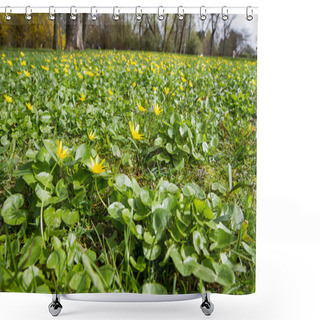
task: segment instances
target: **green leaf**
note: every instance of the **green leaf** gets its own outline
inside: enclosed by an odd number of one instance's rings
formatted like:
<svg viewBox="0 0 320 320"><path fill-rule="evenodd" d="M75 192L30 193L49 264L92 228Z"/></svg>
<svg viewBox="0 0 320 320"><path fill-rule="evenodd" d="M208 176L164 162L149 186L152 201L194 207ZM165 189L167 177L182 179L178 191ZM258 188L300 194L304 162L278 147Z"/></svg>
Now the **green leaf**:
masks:
<svg viewBox="0 0 320 320"><path fill-rule="evenodd" d="M210 250L212 250L217 248L221 249L220 248L228 247L233 241L233 235L231 231L229 230L220 222L216 227L216 229L214 232L214 243L210 246Z"/></svg>
<svg viewBox="0 0 320 320"><path fill-rule="evenodd" d="M130 256L130 262L133 267L140 272L143 272L144 271L146 267L146 263L144 258L141 256L138 257L137 261L136 262L132 256Z"/></svg>
<svg viewBox="0 0 320 320"><path fill-rule="evenodd" d="M156 283L145 283L142 287L142 293L145 294L167 294L167 291L165 287L160 284Z"/></svg>
<svg viewBox="0 0 320 320"><path fill-rule="evenodd" d="M41 247L43 243L43 241L42 237L38 236L37 236L28 240L28 241L24 246L21 251L21 254L19 260L18 268L20 269L28 267L36 263L41 254Z"/></svg>
<svg viewBox="0 0 320 320"><path fill-rule="evenodd" d="M182 190L184 195L187 197L195 197L199 199L203 199L205 198L205 194L203 190L196 184L193 182L185 185Z"/></svg>
<svg viewBox="0 0 320 320"><path fill-rule="evenodd" d="M126 191L127 188L132 188L132 183L130 179L124 174L120 174L116 176L115 182L115 186L118 190L123 192Z"/></svg>
<svg viewBox="0 0 320 320"><path fill-rule="evenodd" d="M53 251L50 255L47 260L47 268L52 269L54 269L56 275L59 281L62 276L66 266L66 255L65 251L61 248L58 249Z"/></svg>
<svg viewBox="0 0 320 320"><path fill-rule="evenodd" d="M165 229L171 216L171 212L167 210L162 208L157 208L153 213L153 228L155 232L157 240L160 240Z"/></svg>
<svg viewBox="0 0 320 320"><path fill-rule="evenodd" d="M69 209L64 209L62 212L62 219L64 223L71 226L78 222L80 219L79 211L78 210L74 210L70 211ZM61 210L60 208L59 210Z"/></svg>
<svg viewBox="0 0 320 320"><path fill-rule="evenodd" d="M64 183L64 180L62 179L60 179L57 184L55 189L56 191L56 193L59 199L57 202L60 202L68 198L68 192L67 187Z"/></svg>
<svg viewBox="0 0 320 320"><path fill-rule="evenodd" d="M205 240L199 231L195 230L193 233L193 244L196 251L200 256L202 250L204 250L206 241Z"/></svg>
<svg viewBox="0 0 320 320"><path fill-rule="evenodd" d="M214 217L213 213L210 207L203 201L196 199L195 198L194 202L196 209L201 215L210 220L212 220Z"/></svg>
<svg viewBox="0 0 320 320"><path fill-rule="evenodd" d="M215 282L216 282L224 286L230 286L234 284L235 280L234 272L228 266L224 264L220 264L222 265L216 265L215 270L216 268L216 273L217 273Z"/></svg>
<svg viewBox="0 0 320 320"><path fill-rule="evenodd" d="M4 222L10 225L19 225L26 221L27 215L27 211L21 209L24 203L24 199L22 195L20 194L15 194L10 196L9 196L4 203L1 212L2 217L4 218Z"/></svg>
<svg viewBox="0 0 320 320"><path fill-rule="evenodd" d="M173 148L171 143L167 143L166 145L166 149L169 154L174 154Z"/></svg>
<svg viewBox="0 0 320 320"><path fill-rule="evenodd" d="M88 256L84 253L83 255L82 253L82 260L84 268L87 273L90 277L92 282L99 292L105 292L104 288L103 283L99 275L94 271L92 267L91 262Z"/></svg>
<svg viewBox="0 0 320 320"><path fill-rule="evenodd" d="M196 266L193 272L194 275L198 278L206 282L212 283L215 282L216 278L216 276L214 272L209 268L201 264L196 264Z"/></svg>
<svg viewBox="0 0 320 320"><path fill-rule="evenodd" d="M240 207L238 205L234 204L229 206L229 211L231 214L231 228L236 231L241 229L242 224L244 220L244 216L242 211Z"/></svg>
<svg viewBox="0 0 320 320"><path fill-rule="evenodd" d="M163 139L161 137L157 137L159 138L156 138L154 142L154 146L159 147L161 147L163 144Z"/></svg>
<svg viewBox="0 0 320 320"><path fill-rule="evenodd" d="M152 261L158 258L161 252L161 247L158 245L157 244L153 245L153 246L145 242L143 242L143 249L144 255L148 260Z"/></svg>
<svg viewBox="0 0 320 320"><path fill-rule="evenodd" d="M123 204L119 202L114 202L108 207L108 211L112 218L116 220L122 220L122 210L125 208Z"/></svg>
<svg viewBox="0 0 320 320"><path fill-rule="evenodd" d="M41 201L45 203L51 198L51 196L50 192L47 192L49 191L43 189L39 183L36 185L35 192L36 194Z"/></svg>
<svg viewBox="0 0 320 320"><path fill-rule="evenodd" d="M77 292L78 293L84 293L88 292L90 287L91 281L90 277L85 273L87 272L81 271L83 272L78 272L74 274L69 283L70 288Z"/></svg>
<svg viewBox="0 0 320 320"><path fill-rule="evenodd" d="M141 202L145 205L149 207L151 207L152 203L151 193L148 188L141 188L140 195Z"/></svg>
<svg viewBox="0 0 320 320"><path fill-rule="evenodd" d="M176 248L172 248L171 253L170 251L170 256L172 259L175 266L181 275L185 277L190 276L195 269L197 264L196 258L194 256L190 256L186 257L187 258L183 260L180 254Z"/></svg>
<svg viewBox="0 0 320 320"><path fill-rule="evenodd" d="M77 147L75 154L75 161L80 160L81 162L85 162L90 159L90 150L87 146L86 144L81 144L81 145Z"/></svg>
<svg viewBox="0 0 320 320"><path fill-rule="evenodd" d="M44 145L51 157L55 160L57 160L57 145L56 141L51 140L47 139L45 140L43 140Z"/></svg>
<svg viewBox="0 0 320 320"><path fill-rule="evenodd" d="M60 226L61 222L61 209L60 209L56 211L54 207L50 206L44 211L44 220L47 226L53 229L57 228Z"/></svg>
<svg viewBox="0 0 320 320"><path fill-rule="evenodd" d="M212 190L216 191L217 189L221 194L222 192L222 194L226 192L226 188L220 183L218 182L216 182L212 184Z"/></svg>

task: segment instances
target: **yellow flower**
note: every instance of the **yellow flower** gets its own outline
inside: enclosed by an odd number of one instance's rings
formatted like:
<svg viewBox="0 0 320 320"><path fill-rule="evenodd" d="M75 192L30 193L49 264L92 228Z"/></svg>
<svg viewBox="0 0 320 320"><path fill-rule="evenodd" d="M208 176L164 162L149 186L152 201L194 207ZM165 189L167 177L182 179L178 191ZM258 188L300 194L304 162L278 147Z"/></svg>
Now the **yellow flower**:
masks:
<svg viewBox="0 0 320 320"><path fill-rule="evenodd" d="M92 164L88 164L89 167L93 173L98 174L103 172L106 170L104 169L106 166L102 164L104 163L105 159L103 159L99 164L99 158L100 157L96 156L95 162L92 157L90 157L91 163Z"/></svg>
<svg viewBox="0 0 320 320"><path fill-rule="evenodd" d="M96 137L94 132L92 131L91 131L88 136L91 141L95 139Z"/></svg>
<svg viewBox="0 0 320 320"><path fill-rule="evenodd" d="M86 75L90 75L92 77L95 75L90 71L86 71L85 73Z"/></svg>
<svg viewBox="0 0 320 320"><path fill-rule="evenodd" d="M27 108L31 111L33 110L33 106L29 103L26 103Z"/></svg>
<svg viewBox="0 0 320 320"><path fill-rule="evenodd" d="M35 66L31 64L31 66L34 70Z"/></svg>
<svg viewBox="0 0 320 320"><path fill-rule="evenodd" d="M191 81L189 81L189 86L192 87L193 87L193 85Z"/></svg>
<svg viewBox="0 0 320 320"><path fill-rule="evenodd" d="M255 80L252 80L252 83L255 87L256 85L256 84Z"/></svg>
<svg viewBox="0 0 320 320"><path fill-rule="evenodd" d="M181 77L181 80L185 83L187 80L183 77Z"/></svg>
<svg viewBox="0 0 320 320"><path fill-rule="evenodd" d="M153 87L153 90L156 91L158 89L155 87Z"/></svg>
<svg viewBox="0 0 320 320"><path fill-rule="evenodd" d="M81 93L81 96L79 98L80 101L84 102L86 97L85 97L84 93Z"/></svg>
<svg viewBox="0 0 320 320"><path fill-rule="evenodd" d="M25 66L26 65L26 61L22 61L21 64L21 66Z"/></svg>
<svg viewBox="0 0 320 320"><path fill-rule="evenodd" d="M163 109L160 109L158 105L158 103L155 107L154 105L154 111L157 116L160 115L161 112L163 112Z"/></svg>
<svg viewBox="0 0 320 320"><path fill-rule="evenodd" d="M54 69L57 74L59 73L59 70L56 68Z"/></svg>
<svg viewBox="0 0 320 320"><path fill-rule="evenodd" d="M112 95L113 95L113 93L109 88L108 90L109 94Z"/></svg>
<svg viewBox="0 0 320 320"><path fill-rule="evenodd" d="M50 60L49 59L45 59L46 62L49 63L50 63Z"/></svg>
<svg viewBox="0 0 320 320"><path fill-rule="evenodd" d="M8 102L6 103L11 103L13 100L11 97L5 94L4 96L6 101Z"/></svg>
<svg viewBox="0 0 320 320"><path fill-rule="evenodd" d="M24 57L25 56L23 52L20 52L21 56Z"/></svg>
<svg viewBox="0 0 320 320"><path fill-rule="evenodd" d="M9 66L12 66L13 65L11 60L8 60L7 62Z"/></svg>
<svg viewBox="0 0 320 320"><path fill-rule="evenodd" d="M141 104L139 102L137 105L138 108L141 112L145 112L146 110L147 109L143 108Z"/></svg>
<svg viewBox="0 0 320 320"><path fill-rule="evenodd" d="M165 93L167 96L170 92L170 88L165 87Z"/></svg>
<svg viewBox="0 0 320 320"><path fill-rule="evenodd" d="M82 80L83 79L83 75L79 72L77 74L80 79Z"/></svg>
<svg viewBox="0 0 320 320"><path fill-rule="evenodd" d="M136 128L134 128L134 125L130 120L129 123L130 130L134 139L139 140L140 140L144 139L143 135L139 133L139 125L136 126Z"/></svg>
<svg viewBox="0 0 320 320"><path fill-rule="evenodd" d="M26 70L24 70L24 73L26 77L29 77L30 76L30 72Z"/></svg>
<svg viewBox="0 0 320 320"><path fill-rule="evenodd" d="M43 67L41 68L47 71L49 70L49 67L47 66L42 66L44 65L40 66Z"/></svg>
<svg viewBox="0 0 320 320"><path fill-rule="evenodd" d="M133 87L136 87L136 82L133 82Z"/></svg>
<svg viewBox="0 0 320 320"><path fill-rule="evenodd" d="M19 71L16 72L18 73L16 74L21 75L21 72Z"/></svg>
<svg viewBox="0 0 320 320"><path fill-rule="evenodd" d="M63 159L69 156L71 155L68 155L68 148L66 148L64 149L62 145L62 141L57 140L56 143L57 141L57 153L61 160L62 159Z"/></svg>

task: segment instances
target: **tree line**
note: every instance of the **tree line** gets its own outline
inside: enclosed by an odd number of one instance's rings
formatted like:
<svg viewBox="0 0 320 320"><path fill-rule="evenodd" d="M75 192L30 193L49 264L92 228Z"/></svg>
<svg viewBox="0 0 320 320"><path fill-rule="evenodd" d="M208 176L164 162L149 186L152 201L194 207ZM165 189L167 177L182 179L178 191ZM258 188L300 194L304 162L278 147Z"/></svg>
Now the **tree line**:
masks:
<svg viewBox="0 0 320 320"><path fill-rule="evenodd" d="M256 50L249 45L249 35L243 30L237 30L232 27L235 16L230 16L227 21L223 23L219 14L210 14L205 21L201 21L197 15L185 15L184 20L179 20L176 15L166 15L163 21L159 21L156 15L144 14L142 21L136 21L135 15L122 14L118 21L113 21L111 14L98 15L97 21L92 21L89 14L77 14L76 19L70 19L70 14L56 14L54 21L49 20L47 14L33 14L31 21L26 22L23 15L13 15L12 21L8 22L0 15L0 45L9 47L46 48L69 50L102 49L135 50L154 51L214 56L242 56L252 57L256 56Z"/></svg>

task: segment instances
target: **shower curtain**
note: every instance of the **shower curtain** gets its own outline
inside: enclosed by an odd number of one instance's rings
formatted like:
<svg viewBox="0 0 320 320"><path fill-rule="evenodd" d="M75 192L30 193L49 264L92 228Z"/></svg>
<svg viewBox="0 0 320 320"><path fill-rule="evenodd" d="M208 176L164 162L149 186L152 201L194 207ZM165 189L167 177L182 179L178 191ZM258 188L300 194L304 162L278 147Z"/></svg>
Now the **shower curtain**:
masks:
<svg viewBox="0 0 320 320"><path fill-rule="evenodd" d="M160 21L156 15L144 14L141 19L133 14L110 15L100 14L92 18L90 14L55 14L55 20L48 19L48 14L32 14L31 20L15 13L7 21L2 13L0 22L0 291L40 293L108 293L179 294L209 292L231 294L247 294L255 291L257 77L257 16L249 22L244 14L229 15L225 21L220 14L196 15L165 15Z"/></svg>

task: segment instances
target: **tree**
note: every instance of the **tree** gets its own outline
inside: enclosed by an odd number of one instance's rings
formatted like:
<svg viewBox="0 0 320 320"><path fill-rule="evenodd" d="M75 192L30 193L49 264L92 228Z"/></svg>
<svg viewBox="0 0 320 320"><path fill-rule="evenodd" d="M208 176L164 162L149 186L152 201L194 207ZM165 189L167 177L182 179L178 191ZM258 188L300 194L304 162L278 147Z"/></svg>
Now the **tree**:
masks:
<svg viewBox="0 0 320 320"><path fill-rule="evenodd" d="M58 49L58 37L59 31L58 33L59 27L59 23L58 25L59 18L59 14L55 14L54 24L53 41L53 49L56 50Z"/></svg>
<svg viewBox="0 0 320 320"><path fill-rule="evenodd" d="M66 41L65 50L82 50L84 49L83 38L83 15L81 14L77 14L75 20L71 19L70 18L71 14L67 14L66 23Z"/></svg>

